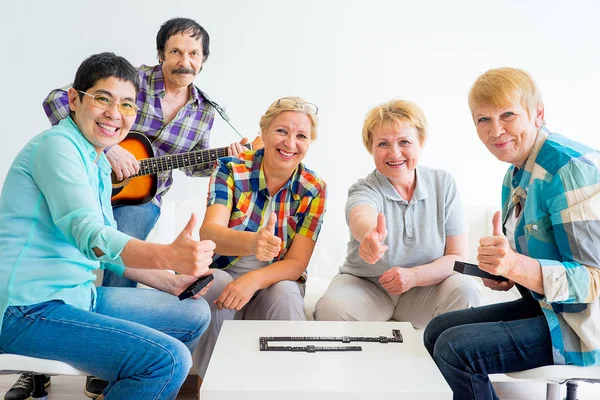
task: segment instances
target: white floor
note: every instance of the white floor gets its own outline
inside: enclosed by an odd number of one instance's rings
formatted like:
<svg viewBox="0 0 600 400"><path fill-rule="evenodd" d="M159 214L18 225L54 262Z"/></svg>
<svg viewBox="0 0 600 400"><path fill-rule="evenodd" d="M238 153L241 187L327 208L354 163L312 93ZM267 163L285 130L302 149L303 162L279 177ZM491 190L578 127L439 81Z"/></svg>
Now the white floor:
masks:
<svg viewBox="0 0 600 400"><path fill-rule="evenodd" d="M498 395L501 400L545 400L546 387L544 383L516 382L503 382L494 384ZM82 393L86 377L78 376L57 376L52 378L52 385L48 388L49 396L49 400L84 400L88 398ZM579 387L578 396L578 400L600 400L600 384L596 385L585 383L581 383ZM2 399L5 393L15 381L17 377L16 375L0 375L0 395ZM193 380L184 386L184 388L180 393L177 400L192 400L196 399L193 387ZM563 388L563 398L565 394L565 388Z"/></svg>

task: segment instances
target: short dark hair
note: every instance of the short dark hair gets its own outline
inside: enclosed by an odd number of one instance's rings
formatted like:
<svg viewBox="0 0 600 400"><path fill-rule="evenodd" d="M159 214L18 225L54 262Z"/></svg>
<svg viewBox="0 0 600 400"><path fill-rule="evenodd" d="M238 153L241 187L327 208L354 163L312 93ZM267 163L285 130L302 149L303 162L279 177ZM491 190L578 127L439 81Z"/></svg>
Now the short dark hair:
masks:
<svg viewBox="0 0 600 400"><path fill-rule="evenodd" d="M111 52L102 52L104 53L95 54L89 57L82 62L77 71L73 85L74 89L80 91L86 91L95 85L99 81L103 79L113 77L132 83L135 88L136 94L139 90L139 76L135 67L126 59ZM80 100L84 95L80 93Z"/></svg>
<svg viewBox="0 0 600 400"><path fill-rule="evenodd" d="M184 18L174 18L165 22L160 28L157 34L156 40L157 50L159 61L164 60L164 51L166 43L170 37L176 34L187 32L190 32L190 36L197 40L202 40L203 61L206 61L210 53L209 47L210 43L209 33L200 25L192 19Z"/></svg>

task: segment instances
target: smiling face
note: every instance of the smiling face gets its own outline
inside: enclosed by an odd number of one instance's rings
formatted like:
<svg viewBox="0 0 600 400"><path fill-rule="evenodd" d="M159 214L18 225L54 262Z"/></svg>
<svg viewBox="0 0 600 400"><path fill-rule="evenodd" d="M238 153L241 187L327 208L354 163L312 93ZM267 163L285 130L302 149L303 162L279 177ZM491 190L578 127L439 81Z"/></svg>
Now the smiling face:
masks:
<svg viewBox="0 0 600 400"><path fill-rule="evenodd" d="M265 173L274 172L289 175L296 169L307 153L311 143L311 121L308 115L303 112L291 111L283 111L273 118L272 122L262 134L262 138L265 148L264 162L265 168Z"/></svg>
<svg viewBox="0 0 600 400"><path fill-rule="evenodd" d="M92 97L84 95L80 99L80 93L71 87L68 92L70 109L74 112L74 121L84 136L96 149L99 153L104 149L120 143L128 133L135 120L135 115L125 117L121 115L116 104L108 110L103 110L94 106ZM118 103L125 102L136 102L136 91L134 85L130 82L113 77L98 80L95 85L86 91L91 95L100 95Z"/></svg>
<svg viewBox="0 0 600 400"><path fill-rule="evenodd" d="M193 38L189 32L184 32L175 34L168 39L161 57L162 66L165 82L169 89L183 88L189 86L193 81L196 75L200 72L204 59L203 55L202 40Z"/></svg>
<svg viewBox="0 0 600 400"><path fill-rule="evenodd" d="M534 145L538 130L542 126L544 118L544 111L543 106L539 106L528 115L527 110L517 102L506 106L498 106L480 105L473 108L473 117L479 138L493 155L500 160L514 165L518 167L522 167L529 155Z"/></svg>
<svg viewBox="0 0 600 400"><path fill-rule="evenodd" d="M415 168L417 167L422 148L419 138L418 130L412 125L407 122L401 122L397 123L380 125L372 129L372 152L376 167L378 171L389 179L392 184L399 184L411 182L415 175Z"/></svg>

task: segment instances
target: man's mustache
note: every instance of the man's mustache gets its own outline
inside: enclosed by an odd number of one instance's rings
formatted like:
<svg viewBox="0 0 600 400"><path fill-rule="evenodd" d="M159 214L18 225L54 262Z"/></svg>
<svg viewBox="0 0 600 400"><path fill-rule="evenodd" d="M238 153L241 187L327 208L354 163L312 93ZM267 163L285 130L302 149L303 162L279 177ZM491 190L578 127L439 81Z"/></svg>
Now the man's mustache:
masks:
<svg viewBox="0 0 600 400"><path fill-rule="evenodd" d="M179 67L181 68L176 68L172 70L172 73L175 74L190 74L195 75L196 73L197 72L193 69L184 67Z"/></svg>

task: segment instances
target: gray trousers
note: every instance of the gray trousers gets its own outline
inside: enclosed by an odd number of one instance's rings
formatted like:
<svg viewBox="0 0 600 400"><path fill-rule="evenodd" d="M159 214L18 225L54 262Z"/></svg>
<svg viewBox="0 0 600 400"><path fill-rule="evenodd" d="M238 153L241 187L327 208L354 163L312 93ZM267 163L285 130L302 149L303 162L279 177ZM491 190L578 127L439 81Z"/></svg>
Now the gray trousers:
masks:
<svg viewBox="0 0 600 400"><path fill-rule="evenodd" d="M305 320L304 303L305 287L294 281L282 281L259 291L255 295L240 311L226 309L218 310L214 303L227 285L239 276L233 272L215 269L213 285L204 297L210 306L211 312L211 321L208 328L201 338L194 354L194 364L200 377L204 378L218 335L224 320L242 319L249 320Z"/></svg>
<svg viewBox="0 0 600 400"><path fill-rule="evenodd" d="M438 284L426 287L415 287L400 295L390 295L380 284L367 279L348 274L339 274L333 279L325 293L317 303L313 315L315 320L332 321L387 321L391 319L410 322L416 328L424 328L431 319L440 314L451 311L463 309L480 305L482 301L482 296L476 283L473 278L454 273Z"/></svg>

